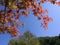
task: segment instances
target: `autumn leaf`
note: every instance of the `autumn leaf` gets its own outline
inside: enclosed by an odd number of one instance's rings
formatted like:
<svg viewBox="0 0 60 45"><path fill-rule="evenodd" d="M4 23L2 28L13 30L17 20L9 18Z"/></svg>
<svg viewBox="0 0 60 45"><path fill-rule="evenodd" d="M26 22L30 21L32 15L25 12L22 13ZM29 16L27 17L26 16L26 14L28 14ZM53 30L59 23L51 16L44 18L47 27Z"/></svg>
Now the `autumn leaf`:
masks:
<svg viewBox="0 0 60 45"><path fill-rule="evenodd" d="M60 2L56 2L57 5L60 6Z"/></svg>

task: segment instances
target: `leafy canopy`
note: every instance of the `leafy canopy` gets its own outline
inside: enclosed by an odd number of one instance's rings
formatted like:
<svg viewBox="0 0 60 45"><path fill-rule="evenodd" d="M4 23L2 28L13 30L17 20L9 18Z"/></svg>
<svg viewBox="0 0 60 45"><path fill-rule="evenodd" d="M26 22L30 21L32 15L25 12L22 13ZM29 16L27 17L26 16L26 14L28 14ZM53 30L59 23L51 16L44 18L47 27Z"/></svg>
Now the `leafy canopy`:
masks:
<svg viewBox="0 0 60 45"><path fill-rule="evenodd" d="M3 8L5 9L0 9L0 33L5 33L6 32L10 34L12 35L10 36L15 36L19 34L19 30L16 28L19 26L25 26L25 23L23 24L20 22L19 21L20 16L23 15L24 15L24 17L28 16L29 13L30 15L30 10L28 9L32 9L32 11L34 15L35 16L36 16L38 20L42 20L41 24L44 29L47 29L48 27L48 23L52 21L53 19L52 18L48 16L48 10L47 9L43 10L43 7L40 5L43 4L45 2L51 2L53 4L58 4L56 5L60 6L60 2L57 2L57 0L38 0L40 2L37 2L37 0L4 0L0 0L0 5L5 7ZM47 15L44 15L45 14Z"/></svg>

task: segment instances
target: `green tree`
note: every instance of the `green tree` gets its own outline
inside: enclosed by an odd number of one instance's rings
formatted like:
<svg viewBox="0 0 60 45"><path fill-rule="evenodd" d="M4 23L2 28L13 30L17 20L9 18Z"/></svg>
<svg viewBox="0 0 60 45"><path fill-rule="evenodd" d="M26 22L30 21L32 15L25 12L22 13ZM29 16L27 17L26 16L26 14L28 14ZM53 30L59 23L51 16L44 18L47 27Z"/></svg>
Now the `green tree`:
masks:
<svg viewBox="0 0 60 45"><path fill-rule="evenodd" d="M42 37L38 38L41 45L60 45L60 33L59 36L51 37Z"/></svg>
<svg viewBox="0 0 60 45"><path fill-rule="evenodd" d="M24 36L25 40L29 40L33 38L34 36L31 32L27 31L26 31L23 36Z"/></svg>
<svg viewBox="0 0 60 45"><path fill-rule="evenodd" d="M23 35L16 39L16 43L14 38L14 42L12 39L9 43L9 45L13 45L11 44L16 45L40 45L39 41L33 34L28 31L26 31Z"/></svg>
<svg viewBox="0 0 60 45"><path fill-rule="evenodd" d="M17 45L19 44L15 41L17 40L11 40L9 44L7 45Z"/></svg>
<svg viewBox="0 0 60 45"><path fill-rule="evenodd" d="M39 45L40 44L39 41L31 32L27 31L24 33L24 37L25 39L26 45Z"/></svg>

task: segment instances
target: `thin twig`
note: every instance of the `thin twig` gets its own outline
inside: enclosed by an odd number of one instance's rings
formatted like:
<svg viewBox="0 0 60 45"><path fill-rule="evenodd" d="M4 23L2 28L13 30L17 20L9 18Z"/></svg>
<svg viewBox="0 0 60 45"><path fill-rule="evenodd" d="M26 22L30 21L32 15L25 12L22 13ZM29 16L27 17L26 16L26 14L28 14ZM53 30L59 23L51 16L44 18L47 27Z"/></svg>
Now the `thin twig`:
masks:
<svg viewBox="0 0 60 45"><path fill-rule="evenodd" d="M5 0L5 4L4 13L3 25L3 30L5 30L4 26L5 20L6 8L6 6L7 0Z"/></svg>

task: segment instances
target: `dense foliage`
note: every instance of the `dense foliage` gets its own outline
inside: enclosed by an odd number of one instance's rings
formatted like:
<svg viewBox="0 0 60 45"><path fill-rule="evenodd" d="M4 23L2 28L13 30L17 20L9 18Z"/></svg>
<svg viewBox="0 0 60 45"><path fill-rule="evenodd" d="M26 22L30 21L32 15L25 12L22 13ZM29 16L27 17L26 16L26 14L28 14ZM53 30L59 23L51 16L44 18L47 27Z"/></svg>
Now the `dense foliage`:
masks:
<svg viewBox="0 0 60 45"><path fill-rule="evenodd" d="M5 7L3 8L5 9L0 9L0 33L5 33L6 32L10 34L12 35L10 36L17 36L15 35L19 34L19 32L17 28L19 26L24 26L25 24L26 23L23 24L20 22L19 21L20 16L23 15L24 15L24 17L28 16L29 13L30 15L30 8L33 13L34 15L35 16L39 19L37 20L42 20L41 24L44 29L47 29L48 27L48 22L52 21L52 18L48 16L48 10L47 9L43 10L43 7L41 5L42 3L47 2L51 2L52 4L56 4L60 5L60 2L56 2L56 0L0 0L0 5ZM37 3L37 1L38 1L38 2Z"/></svg>
<svg viewBox="0 0 60 45"><path fill-rule="evenodd" d="M60 45L60 34L59 36L51 37L36 37L32 35L32 32L31 34L28 30L25 34L24 32L24 35L16 39L10 40L10 41L8 45Z"/></svg>
<svg viewBox="0 0 60 45"><path fill-rule="evenodd" d="M59 36L51 37L40 37L39 40L41 41L39 41L41 45L60 45L60 34Z"/></svg>
<svg viewBox="0 0 60 45"><path fill-rule="evenodd" d="M23 35L16 39L11 40L8 45L40 45L39 41L33 34L28 31L23 34Z"/></svg>

